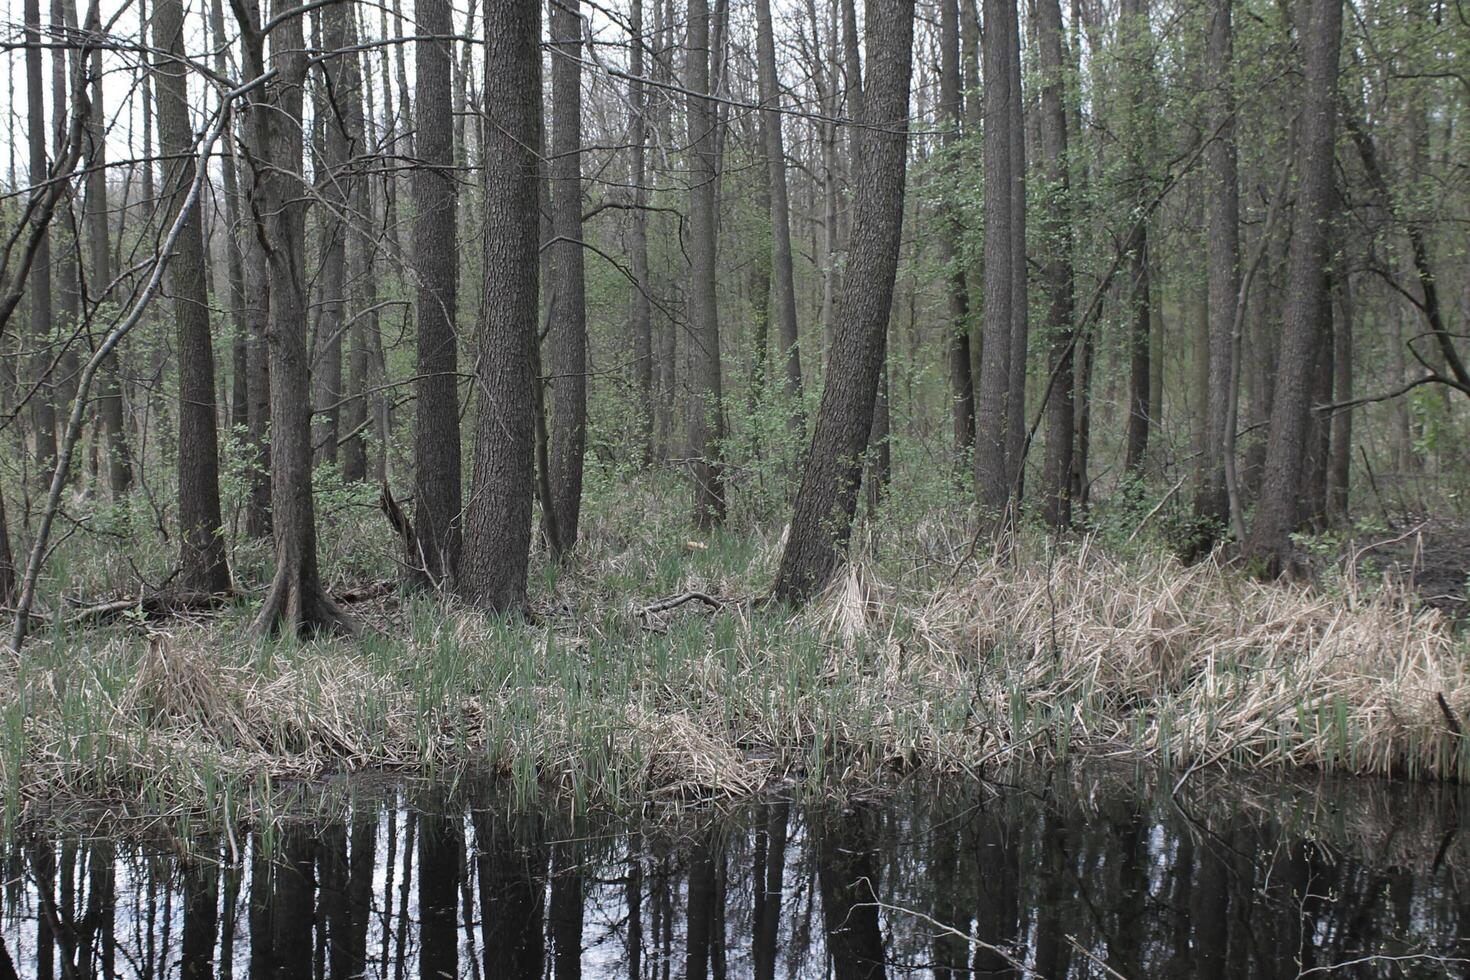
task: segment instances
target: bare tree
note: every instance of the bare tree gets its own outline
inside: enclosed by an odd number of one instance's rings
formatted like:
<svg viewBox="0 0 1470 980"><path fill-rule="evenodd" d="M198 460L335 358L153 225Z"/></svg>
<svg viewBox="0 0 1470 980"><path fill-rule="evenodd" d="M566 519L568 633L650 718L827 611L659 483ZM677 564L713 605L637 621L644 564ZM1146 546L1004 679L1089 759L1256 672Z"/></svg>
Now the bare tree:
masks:
<svg viewBox="0 0 1470 980"><path fill-rule="evenodd" d="M945 267L949 338L948 349L948 367L953 437L957 459L962 460L973 448L975 433L975 397L972 372L967 280L960 256L960 214L952 205L941 218L942 224L939 237L939 259ZM957 172L956 154L963 124L964 110L960 49L959 0L940 0L940 118L945 127L943 138L949 174Z"/></svg>
<svg viewBox="0 0 1470 980"><path fill-rule="evenodd" d="M576 546L581 504L587 415L587 341L581 181L582 100L581 95L582 22L580 0L549 0L552 67L552 113L549 173L551 197L552 240L550 254L554 276L550 291L549 334L554 395L549 470L557 533L551 544L563 554Z"/></svg>
<svg viewBox="0 0 1470 980"><path fill-rule="evenodd" d="M1065 97L1067 60L1059 0L1037 0L1036 7L1039 64L1042 77L1040 96L1040 126L1046 196L1043 225L1046 255L1042 272L1047 300L1051 388L1046 408L1047 430L1043 478L1043 516L1050 526L1060 529L1070 526L1072 518L1071 474L1073 463L1075 410L1074 383L1074 287L1072 210Z"/></svg>
<svg viewBox="0 0 1470 980"><path fill-rule="evenodd" d="M218 444L213 358L200 208L189 206L169 269L174 305L179 368L178 483L181 582L186 589L215 593L229 591L230 577L225 554L218 477ZM154 45L163 55L154 66L160 146L166 158L163 187L165 214L185 206L196 172L189 108L182 0L156 0L153 17Z"/></svg>
<svg viewBox="0 0 1470 980"><path fill-rule="evenodd" d="M452 582L458 564L461 540L461 442L457 388L457 210L451 103L452 11L449 0L415 0L416 21L424 38L416 43L416 124L420 163L414 174L413 191L416 212L413 257L418 280L417 309L418 331L414 465L416 553L407 556L408 565L430 583Z"/></svg>
<svg viewBox="0 0 1470 980"><path fill-rule="evenodd" d="M249 110L252 141L251 201L270 274L268 338L270 382L272 517L276 570L252 630L258 635L280 632L296 635L351 629L351 624L323 588L318 563L312 476L309 372L306 342L305 210L302 116L306 68L303 15L285 6L290 0L275 0L286 14L269 33L272 79ZM263 37L249 0L232 0L242 31L249 72L252 62L263 66Z"/></svg>
<svg viewBox="0 0 1470 980"><path fill-rule="evenodd" d="M725 502L720 442L724 439L721 386L720 341L716 296L716 187L719 177L716 159L715 131L716 119L709 97L711 90L710 12L707 0L690 0L687 8L686 89L689 156L689 236L690 274L688 288L688 401L687 418L690 465L694 486L694 513L696 526L707 528L724 522Z"/></svg>
<svg viewBox="0 0 1470 980"><path fill-rule="evenodd" d="M1232 0L1213 0L1208 11L1207 66L1206 80L1209 124L1213 137L1206 150L1208 246L1206 259L1208 270L1208 358L1204 476L1195 505L1196 516L1224 528L1229 520L1229 503L1225 477L1226 425L1231 396L1231 346L1241 274L1239 266L1239 198L1233 81Z"/></svg>
<svg viewBox="0 0 1470 980"><path fill-rule="evenodd" d="M629 24L629 99L631 116L630 179L633 190L633 206L628 241L633 282L629 291L634 383L638 398L638 424L641 434L639 450L645 462L654 456L654 417L653 390L654 364L649 270L648 215L649 198L647 156L649 102L644 78L645 64L644 8L642 0L631 0Z"/></svg>
<svg viewBox="0 0 1470 980"><path fill-rule="evenodd" d="M538 243L539 239L537 134L540 105L539 5L525 0L487 0L485 7L485 67L484 258L485 290L478 328L477 392L479 400L475 464L458 585L458 592L473 604L499 612L517 612L525 605L532 514L533 388L538 383L532 370L538 291Z"/></svg>
<svg viewBox="0 0 1470 980"><path fill-rule="evenodd" d="M793 432L800 433L804 426L801 413L802 377L791 239L790 208L785 149L770 0L756 0L757 58L758 89L762 108L762 136L765 151L772 240L771 257L771 311L774 315L784 368L786 393L792 404L789 423Z"/></svg>
<svg viewBox="0 0 1470 980"><path fill-rule="evenodd" d="M908 99L912 61L914 6L909 0L868 0L866 12L867 72L864 115L856 163L853 220L846 284L838 299L841 310L812 443L773 591L777 601L805 602L831 578L848 538L862 480L862 457L868 445L879 379L886 352L887 333L900 241L905 190Z"/></svg>
<svg viewBox="0 0 1470 980"><path fill-rule="evenodd" d="M1020 137L1011 131L1009 46L1007 25L1008 6L1013 8L1015 0L984 0L982 47L985 134L983 149L985 227L984 234L984 296L982 318L982 357L977 402L975 465L976 487L981 505L1003 512L1010 498L1011 482L1006 462L1008 393L1010 380L1013 278L1011 272L1012 183L1010 141Z"/></svg>
<svg viewBox="0 0 1470 980"><path fill-rule="evenodd" d="M1301 123L1299 185L1288 264L1290 282L1261 493L1246 544L1246 553L1262 564L1262 571L1273 576L1288 569L1292 534L1297 528L1306 444L1308 403L1324 321L1330 314L1327 291L1328 221L1334 199L1334 141L1337 113L1336 89L1341 38L1342 0L1311 0L1302 34L1305 74Z"/></svg>

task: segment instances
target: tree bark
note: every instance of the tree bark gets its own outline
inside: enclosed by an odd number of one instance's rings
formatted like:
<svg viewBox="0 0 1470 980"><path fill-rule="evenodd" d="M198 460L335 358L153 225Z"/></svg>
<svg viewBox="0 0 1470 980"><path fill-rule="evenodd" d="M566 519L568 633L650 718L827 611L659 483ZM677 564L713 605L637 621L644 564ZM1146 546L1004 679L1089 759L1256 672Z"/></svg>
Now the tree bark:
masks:
<svg viewBox="0 0 1470 980"><path fill-rule="evenodd" d="M785 392L791 404L788 425L794 435L804 431L802 407L802 376L791 240L790 209L779 83L776 66L774 38L770 0L756 0L758 81L762 112L762 134L766 159L771 228L771 312L776 324L776 335L784 364Z"/></svg>
<svg viewBox="0 0 1470 980"><path fill-rule="evenodd" d="M974 465L977 491L981 505L999 513L1005 510L1010 496L1011 482L1006 460L1013 310L1012 241L1012 157L1009 144L1017 135L1011 132L1011 82L1008 23L1016 0L984 0L984 29L981 42L984 89L984 286L980 383L977 398L977 427Z"/></svg>
<svg viewBox="0 0 1470 980"><path fill-rule="evenodd" d="M1328 473L1328 520L1335 523L1345 524L1349 516L1350 471L1352 451L1352 410L1339 409L1331 417L1331 449ZM1343 273L1337 287L1338 314L1334 334L1335 349L1333 354L1334 380L1331 401L1338 404L1354 399L1353 353L1354 349L1355 292L1350 275Z"/></svg>
<svg viewBox="0 0 1470 980"><path fill-rule="evenodd" d="M703 530L724 523L725 499L720 444L724 438L721 384L720 341L716 295L716 187L719 177L715 155L715 116L710 99L710 14L707 0L690 0L687 10L686 110L689 153L689 254L687 379L689 393L687 408L689 467L693 479L695 524Z"/></svg>
<svg viewBox="0 0 1470 980"><path fill-rule="evenodd" d="M1328 254L1328 222L1334 196L1334 139L1337 113L1336 92L1343 0L1310 0L1309 20L1303 33L1305 72L1300 148L1300 182L1288 265L1290 282L1261 494L1245 552L1263 565L1261 571L1272 576L1282 573L1290 561L1290 533L1297 529L1311 383L1323 321L1329 315L1325 271Z"/></svg>
<svg viewBox="0 0 1470 980"><path fill-rule="evenodd" d="M461 549L461 441L457 387L457 214L451 93L452 50L447 36L453 32L450 0L414 0L420 33L436 37L416 42L416 123L420 163L413 174L413 193L416 211L413 256L418 278L416 310L418 334L414 456L415 528L418 552L405 557L420 585L441 585L455 577Z"/></svg>
<svg viewBox="0 0 1470 980"><path fill-rule="evenodd" d="M312 478L309 369L306 344L305 203L301 122L306 71L302 15L296 14L276 26L270 38L271 66L279 73L250 111L261 167L252 175L255 212L264 226L258 230L266 256L270 285L267 333L270 380L272 516L276 571L252 630L258 636L279 632L299 636L352 627L322 586L318 564ZM248 41L252 60L260 61L258 36ZM258 35L258 24L241 28ZM239 11L246 0L234 0ZM284 8L289 0L274 0Z"/></svg>
<svg viewBox="0 0 1470 980"><path fill-rule="evenodd" d="M866 111L856 163L855 192L847 285L839 298L838 336L832 350L816 426L774 588L776 600L801 604L829 581L849 536L862 478L862 456L868 444L885 349L902 225L906 171L907 118L912 55L914 5L906 0L868 0L866 24L868 75L865 90Z"/></svg>
<svg viewBox="0 0 1470 980"><path fill-rule="evenodd" d="M577 541L581 502L587 419L587 338L581 208L581 163L582 109L581 86L582 28L580 0L550 0L552 105L550 178L552 233L551 258L556 279L549 334L551 356L553 405L549 468L558 534L552 543L558 557L573 550Z"/></svg>
<svg viewBox="0 0 1470 980"><path fill-rule="evenodd" d="M458 591L469 603L498 612L520 611L525 605L532 515L533 389L538 382L532 371L538 304L538 139L540 52L539 5L521 0L488 0L485 6L485 38L484 293L478 328L478 413L473 488L465 522L465 548L461 558Z"/></svg>
<svg viewBox="0 0 1470 980"><path fill-rule="evenodd" d="M947 346L952 432L957 468L973 449L975 434L975 396L971 366L971 348L969 328L969 300L965 270L960 258L961 218L958 208L951 206L944 210L938 243L939 256L947 281L946 295L949 342ZM952 176L958 171L957 148L962 133L964 106L960 52L959 0L940 0L940 119L945 128L942 143L946 157L946 172Z"/></svg>
<svg viewBox="0 0 1470 980"><path fill-rule="evenodd" d="M1047 406L1047 431L1043 473L1043 519L1052 527L1061 530L1070 526L1072 518L1072 475L1075 422L1074 364L1075 360L1073 236L1065 93L1067 60L1059 0L1037 0L1037 40L1041 79L1040 104L1040 129L1047 202L1044 212L1045 254L1043 277L1047 297L1050 373L1054 378Z"/></svg>
<svg viewBox="0 0 1470 980"><path fill-rule="evenodd" d="M1239 200L1233 81L1232 0L1212 0L1208 13L1207 66L1208 130L1213 136L1205 151L1207 208L1208 348L1204 477L1195 505L1195 516L1225 529L1229 520L1229 503L1225 476L1226 426L1230 400L1232 339L1241 274L1239 266Z"/></svg>
<svg viewBox="0 0 1470 980"><path fill-rule="evenodd" d="M179 374L178 479L181 584L187 591L224 592L230 588L220 503L218 472L218 443L214 367L200 208L192 207L186 217L168 271L174 302ZM164 213L170 215L184 204L198 164L193 155L193 133L189 115L182 0L156 0L153 18L154 46L167 57L157 59L155 84L160 145L166 159L164 170Z"/></svg>

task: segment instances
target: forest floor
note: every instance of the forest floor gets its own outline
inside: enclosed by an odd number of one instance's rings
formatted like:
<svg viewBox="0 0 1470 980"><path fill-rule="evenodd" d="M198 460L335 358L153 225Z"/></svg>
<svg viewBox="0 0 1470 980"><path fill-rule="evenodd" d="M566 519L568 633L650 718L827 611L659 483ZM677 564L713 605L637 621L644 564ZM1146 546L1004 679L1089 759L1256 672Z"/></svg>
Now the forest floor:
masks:
<svg viewBox="0 0 1470 980"><path fill-rule="evenodd" d="M54 626L0 661L0 781L6 824L100 807L121 815L193 815L212 823L254 813L286 786L361 771L418 775L497 774L526 795L550 786L584 806L739 797L772 785L869 787L901 773L978 776L1010 763L1104 757L1133 759L1182 775L1226 769L1335 772L1462 780L1470 769L1463 723L1470 718L1470 640L1445 612L1423 603L1394 575L1364 576L1358 559L1310 586L1260 583L1212 560L1185 567L1158 545L1101 534L1060 541L1025 531L1003 553L972 556L973 529L957 511L863 525L854 561L815 604L801 612L760 604L780 551L779 529L689 537L677 494L589 512L576 558L560 569L537 564L531 622L491 619L450 603L407 595L361 572L392 567L386 532L365 516L355 543L328 543L325 566L356 577L333 581L360 629L355 640L253 643L245 639L252 603L159 619L127 613L105 626ZM378 551L348 560L345 552L366 540Z"/></svg>

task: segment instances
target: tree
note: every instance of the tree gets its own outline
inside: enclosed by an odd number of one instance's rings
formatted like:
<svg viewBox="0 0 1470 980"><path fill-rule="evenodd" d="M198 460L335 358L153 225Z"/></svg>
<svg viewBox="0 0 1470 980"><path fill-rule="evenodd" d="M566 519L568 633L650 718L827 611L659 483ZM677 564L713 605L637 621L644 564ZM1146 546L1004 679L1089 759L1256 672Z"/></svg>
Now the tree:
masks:
<svg viewBox="0 0 1470 980"><path fill-rule="evenodd" d="M1232 0L1213 0L1209 10L1206 83L1209 110L1207 115L1211 141L1206 148L1208 319L1208 381L1206 403L1205 459L1202 468L1204 477L1195 502L1195 516L1224 528L1229 519L1229 504L1225 473L1226 431L1231 391L1231 347L1240 281L1239 254L1239 198L1233 81Z"/></svg>
<svg viewBox="0 0 1470 980"><path fill-rule="evenodd" d="M764 147L771 226L771 309L777 328L777 337L784 366L786 396L791 400L790 429L799 434L804 426L801 410L802 377L791 239L790 209L785 149L770 0L756 0L757 70L759 94L762 107L761 132Z"/></svg>
<svg viewBox="0 0 1470 980"><path fill-rule="evenodd" d="M1151 358L1152 314L1148 220L1134 221L1127 248L1130 264L1126 313L1130 322L1128 348L1130 353L1129 404L1124 467L1127 474L1141 475L1152 424L1152 371L1157 370ZM1152 62L1148 0L1123 0L1120 11L1119 35L1123 48L1124 123L1126 163L1136 206L1145 203L1152 141L1149 136L1154 124L1147 89L1151 82Z"/></svg>
<svg viewBox="0 0 1470 980"><path fill-rule="evenodd" d="M716 160L715 117L710 100L710 14L707 0L690 0L687 10L686 114L689 151L689 225L688 341L686 351L688 399L687 413L688 449L694 488L694 517L697 527L708 528L724 522L725 504L720 442L724 439L721 384L720 341L716 296L716 187L719 177Z"/></svg>
<svg viewBox="0 0 1470 980"><path fill-rule="evenodd" d="M847 278L838 300L840 314L815 428L773 592L777 601L804 603L831 578L849 535L862 479L862 455L867 448L880 375L886 352L887 330L898 258L905 191L908 100L911 69L914 5L906 0L868 0L866 22L867 74L860 151L856 156L855 189Z"/></svg>
<svg viewBox="0 0 1470 980"><path fill-rule="evenodd" d="M1047 331L1050 339L1050 392L1046 403L1047 423L1046 449L1043 471L1043 516L1047 523L1058 530L1070 526L1072 506L1071 480L1075 428L1074 365L1075 350L1072 212L1065 96L1067 60L1059 0L1036 0L1038 54L1042 79L1040 95L1040 123L1046 197L1043 226L1045 255L1043 277L1048 313Z"/></svg>
<svg viewBox="0 0 1470 980"><path fill-rule="evenodd" d="M468 602L496 612L517 612L525 605L532 511L533 389L538 382L531 369L538 299L538 251L539 243L537 131L540 113L539 5L521 0L487 0L485 7L484 266L485 290L477 330L479 354L476 380L478 411L472 492L465 520L465 543L457 589Z"/></svg>
<svg viewBox="0 0 1470 980"><path fill-rule="evenodd" d="M1267 575L1278 575L1289 568L1291 533L1297 529L1301 486L1305 458L1308 404L1325 319L1330 316L1326 276L1328 253L1328 223L1334 198L1334 142L1337 112L1336 90L1343 0L1309 0L1307 20L1303 28L1304 80L1299 149L1299 187L1288 262L1289 285L1261 493L1245 549Z"/></svg>
<svg viewBox="0 0 1470 980"><path fill-rule="evenodd" d="M257 636L278 632L299 636L326 631L351 631L351 624L322 586L318 563L312 479L311 409L306 341L305 211L302 117L306 64L302 13L292 13L276 24L270 35L271 67L276 74L249 111L256 165L251 175L252 208L262 226L258 232L267 260L270 282L267 336L269 353L271 501L276 570L252 629ZM233 0L244 37L248 69L263 62L261 30L247 0ZM289 0L274 0L287 12Z"/></svg>
<svg viewBox="0 0 1470 980"><path fill-rule="evenodd" d="M1021 137L1012 130L1008 18L1014 16L1014 0L983 0L982 68L984 87L984 291L982 321L982 358L977 403L975 466L976 488L982 505L1000 513L1007 507L1011 492L1011 476L1006 462L1013 317L1013 286L1011 242L1013 214L1011 141Z"/></svg>
<svg viewBox="0 0 1470 980"><path fill-rule="evenodd" d="M639 449L645 462L652 460L655 451L654 440L655 407L653 402L654 362L650 290L647 210L649 203L647 152L649 122L648 97L644 81L645 61L644 13L642 0L631 0L629 24L629 96L631 119L630 175L633 192L633 210L628 240L633 281L630 290L630 331L634 363L633 377L638 397L639 425L641 436Z"/></svg>
<svg viewBox="0 0 1470 980"><path fill-rule="evenodd" d="M461 442L457 388L457 210L451 91L452 51L449 36L453 30L450 0L415 0L415 14L422 35L416 47L416 124L420 162L413 176L415 215L413 256L418 282L416 310L418 335L414 455L415 553L406 556L407 565L422 584L441 584L453 580L458 564L461 542Z"/></svg>
<svg viewBox="0 0 1470 980"><path fill-rule="evenodd" d="M939 260L946 268L947 283L946 296L949 331L948 363L953 439L957 459L962 459L972 450L975 436L975 396L973 384L969 327L969 301L965 271L960 261L960 216L956 208L950 206L944 216L939 239ZM940 117L946 128L942 137L950 175L959 171L955 160L963 122L964 104L961 78L959 0L940 0Z"/></svg>
<svg viewBox="0 0 1470 980"><path fill-rule="evenodd" d="M31 397L35 466L43 477L51 472L55 456L56 424L54 401L50 389L49 353L53 330L51 240L46 228L35 249L30 271L31 332L36 348L30 363L31 382L35 389ZM39 0L25 0L23 11L26 45L25 58L27 85L29 169L28 178L32 186L38 186L48 177L47 137L42 56Z"/></svg>
<svg viewBox="0 0 1470 980"><path fill-rule="evenodd" d="M582 227L581 158L582 120L581 78L582 30L580 0L549 0L552 65L552 102L550 178L552 235L550 254L554 276L550 291L549 334L554 393L549 472L557 532L551 544L561 555L575 548L580 514L587 421L586 312Z"/></svg>
<svg viewBox="0 0 1470 980"><path fill-rule="evenodd" d="M178 479L181 584L188 590L216 593L230 590L220 505L214 367L200 208L190 207L168 269L173 294L179 368ZM189 115L182 0L157 0L153 14L154 46L165 55L155 63L155 86L160 145L166 159L164 170L164 200L170 213L183 205L198 166L193 154L193 133Z"/></svg>
<svg viewBox="0 0 1470 980"><path fill-rule="evenodd" d="M1029 310L1026 219L1027 205L1026 176L1026 131L1022 100L1021 46L1017 2L1005 3L1006 15L1009 113L1010 195L1009 257L1011 318L1005 418L1005 447L1008 494L1019 502L1022 490L1023 453L1026 436L1026 399L1029 340Z"/></svg>

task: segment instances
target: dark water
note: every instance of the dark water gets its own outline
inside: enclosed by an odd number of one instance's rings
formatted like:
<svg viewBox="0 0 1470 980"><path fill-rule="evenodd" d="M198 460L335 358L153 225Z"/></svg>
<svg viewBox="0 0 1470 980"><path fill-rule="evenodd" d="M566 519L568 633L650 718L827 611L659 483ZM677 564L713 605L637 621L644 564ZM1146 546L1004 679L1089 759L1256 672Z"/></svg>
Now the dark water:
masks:
<svg viewBox="0 0 1470 980"><path fill-rule="evenodd" d="M1463 792L1358 782L1301 787L1188 786L1178 800L1119 775L1007 789L909 787L884 800L818 809L776 799L719 815L686 814L638 823L550 814L510 816L495 808L396 790L384 800L360 799L335 821L287 821L266 832L241 831L185 847L104 839L22 839L5 849L0 977L539 978L861 978L912 976L1175 977L1464 976L1469 961L1470 854L1459 831ZM180 858L187 849L214 859Z"/></svg>

